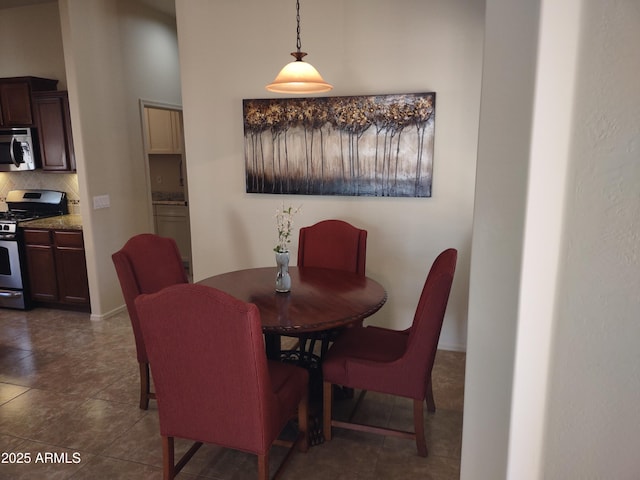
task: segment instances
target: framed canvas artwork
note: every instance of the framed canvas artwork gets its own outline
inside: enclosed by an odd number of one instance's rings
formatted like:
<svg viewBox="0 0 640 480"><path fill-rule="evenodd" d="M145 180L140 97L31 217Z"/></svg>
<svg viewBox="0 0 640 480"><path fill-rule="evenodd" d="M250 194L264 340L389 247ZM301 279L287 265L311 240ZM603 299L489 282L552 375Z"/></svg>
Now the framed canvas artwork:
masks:
<svg viewBox="0 0 640 480"><path fill-rule="evenodd" d="M243 99L244 147L246 174L246 192L251 193L408 197L431 197L435 124L435 92L407 94L273 99Z"/></svg>

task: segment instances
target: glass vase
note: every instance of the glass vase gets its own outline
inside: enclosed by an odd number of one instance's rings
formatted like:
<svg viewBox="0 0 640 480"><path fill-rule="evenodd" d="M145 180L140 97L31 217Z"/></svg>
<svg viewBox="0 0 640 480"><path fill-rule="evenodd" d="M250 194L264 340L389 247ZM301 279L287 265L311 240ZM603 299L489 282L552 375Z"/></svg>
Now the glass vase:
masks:
<svg viewBox="0 0 640 480"><path fill-rule="evenodd" d="M276 258L277 269L276 280L276 292L289 292L291 289L291 279L288 271L289 259L289 252L287 251L285 252L276 252L275 256Z"/></svg>

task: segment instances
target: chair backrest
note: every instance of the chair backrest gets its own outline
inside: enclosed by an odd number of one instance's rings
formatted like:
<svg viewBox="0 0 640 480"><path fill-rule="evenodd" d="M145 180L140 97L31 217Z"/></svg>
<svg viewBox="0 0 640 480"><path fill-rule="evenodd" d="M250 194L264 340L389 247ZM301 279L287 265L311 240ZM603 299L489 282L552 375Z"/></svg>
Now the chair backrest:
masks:
<svg viewBox="0 0 640 480"><path fill-rule="evenodd" d="M365 275L367 231L357 228L346 222L339 220L325 220L310 226L301 228L299 234L298 259L297 266L319 267L337 269Z"/></svg>
<svg viewBox="0 0 640 480"><path fill-rule="evenodd" d="M457 249L448 249L439 254L433 263L426 280L421 294L412 325L409 331L409 337L404 359L413 370L412 374L423 381L413 382L416 388L426 389L426 384L431 372L435 358L441 330L456 267L457 257ZM420 394L413 398L424 397L424 391Z"/></svg>
<svg viewBox="0 0 640 480"><path fill-rule="evenodd" d="M256 453L264 453L277 434L270 425L277 402L272 390L264 345L259 311L254 304L245 303L219 290L197 284L173 285L155 294L139 296L136 301L151 367L157 396L161 434L205 442Z"/></svg>
<svg viewBox="0 0 640 480"><path fill-rule="evenodd" d="M142 336L140 330L138 317L134 301L137 296L144 293L154 293L165 287L178 283L187 283L188 280L176 242L171 238L161 237L157 235L145 233L137 235L128 240L120 250L111 256L117 273L131 322L135 338L138 361L147 363L147 356Z"/></svg>

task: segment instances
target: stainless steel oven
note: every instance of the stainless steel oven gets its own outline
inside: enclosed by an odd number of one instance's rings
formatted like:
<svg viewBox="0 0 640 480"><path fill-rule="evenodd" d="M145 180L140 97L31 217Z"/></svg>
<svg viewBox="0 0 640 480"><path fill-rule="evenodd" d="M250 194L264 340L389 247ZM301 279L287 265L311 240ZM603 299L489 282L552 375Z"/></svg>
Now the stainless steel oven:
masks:
<svg viewBox="0 0 640 480"><path fill-rule="evenodd" d="M21 270L21 261L18 241L17 238L9 239L4 238L0 238L0 306L5 307L23 309L28 306L28 299L23 298L25 297L23 274Z"/></svg>
<svg viewBox="0 0 640 480"><path fill-rule="evenodd" d="M22 309L30 308L30 301L28 289L27 269L25 264L24 245L20 223L32 219L60 215L68 213L68 209L66 193L57 191L45 190L14 190L7 193L6 202L9 209L5 212L0 212L0 307Z"/></svg>
<svg viewBox="0 0 640 480"><path fill-rule="evenodd" d="M28 128L12 128L8 129L0 129L0 171L15 171L34 170L36 167L36 155L34 142L32 130Z"/></svg>

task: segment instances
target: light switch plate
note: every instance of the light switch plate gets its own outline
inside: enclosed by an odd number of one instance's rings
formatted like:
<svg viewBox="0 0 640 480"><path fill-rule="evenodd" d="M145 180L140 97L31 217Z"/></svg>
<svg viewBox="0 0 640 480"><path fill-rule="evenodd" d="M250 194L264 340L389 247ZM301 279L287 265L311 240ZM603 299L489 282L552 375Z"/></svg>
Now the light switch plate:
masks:
<svg viewBox="0 0 640 480"><path fill-rule="evenodd" d="M95 196L93 198L93 206L94 210L97 209L107 208L110 207L110 196L107 194L103 195Z"/></svg>

